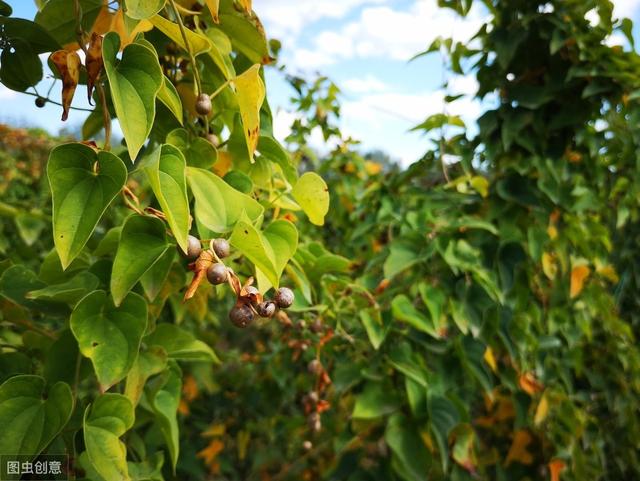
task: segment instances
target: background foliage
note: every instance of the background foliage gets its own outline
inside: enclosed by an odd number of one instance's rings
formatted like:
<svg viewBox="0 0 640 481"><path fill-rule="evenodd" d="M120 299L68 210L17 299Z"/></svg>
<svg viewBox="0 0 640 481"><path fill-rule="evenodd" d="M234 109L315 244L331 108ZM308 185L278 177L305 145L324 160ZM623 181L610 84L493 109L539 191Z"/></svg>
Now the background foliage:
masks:
<svg viewBox="0 0 640 481"><path fill-rule="evenodd" d="M612 21L610 1L483 1L491 17L468 45L441 38L423 53L443 54L453 74L476 74L480 98L496 95L473 130L445 110L420 124L433 146L407 169L360 155L352 139L343 138L338 126L340 90L327 79L290 78L299 114L284 148L272 138L270 110L261 98L260 64L270 63L273 54L249 2L212 2L128 2L128 13L81 1L83 31L101 33L99 19L133 47L116 56L118 36L110 33L103 39L104 73L96 79L96 112L90 114L82 131L90 139L100 130L105 111L120 119L118 101L142 108L129 128L122 124L127 146L99 149L92 145L66 144L53 150L47 168L84 165L81 179L52 181L54 214L44 173L49 148L61 142L38 132L2 131L2 270L2 329L0 430L10 434L0 452L25 430L13 417L17 389L31 390L20 402L43 415L43 434L30 434L25 454L69 452L75 476L91 479L265 479L406 480L635 479L638 472L639 353L635 345L638 299L638 91L640 60L635 52L607 46L606 39L615 29L630 37L630 20ZM185 242L188 231L206 240L219 235L230 237L235 250L227 263L243 279L255 275L263 295L280 282L295 287L296 301L289 312L239 331L226 318L230 307L244 295L202 283L191 300L181 302L191 277L172 244ZM10 17L2 17L4 47L0 79L9 87L24 91L37 80L37 67L17 72L4 55L48 52L76 39L74 15L64 28L51 28L60 2L49 0L28 29ZM104 202L81 216L93 232L79 245L52 240L61 222L56 223L57 198L69 196L75 185L99 185L111 193L107 177L127 177L126 188L116 182L113 205ZM107 361L91 345L109 330L86 333L85 325L114 325L141 342L139 349L108 338ZM320 159L307 145L315 127L338 146ZM197 92L213 94L213 116L194 111ZM324 184L310 170L315 168L327 182L332 204L324 225ZM465 16L472 1L439 2ZM140 71L161 73L144 77L149 86L132 92L123 86L142 83ZM591 26L584 15L595 7L600 23ZM115 463L104 458L107 447L119 452ZM50 415L50 399L64 415ZM131 275L117 264L138 266ZM105 301L108 291L120 306ZM183 17L184 37L175 13Z"/></svg>

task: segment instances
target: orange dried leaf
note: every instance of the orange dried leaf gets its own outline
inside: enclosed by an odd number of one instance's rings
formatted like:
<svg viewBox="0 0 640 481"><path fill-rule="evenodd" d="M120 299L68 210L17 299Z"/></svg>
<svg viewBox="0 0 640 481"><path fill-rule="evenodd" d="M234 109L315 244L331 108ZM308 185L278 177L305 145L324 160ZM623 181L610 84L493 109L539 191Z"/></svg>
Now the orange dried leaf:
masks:
<svg viewBox="0 0 640 481"><path fill-rule="evenodd" d="M252 9L252 0L240 0L239 2L240 4L244 9L247 13L251 13Z"/></svg>
<svg viewBox="0 0 640 481"><path fill-rule="evenodd" d="M579 295L583 288L586 280L590 274L590 269L586 266L578 266L573 268L571 272L570 295L571 298L574 298Z"/></svg>
<svg viewBox="0 0 640 481"><path fill-rule="evenodd" d="M183 398L188 402L190 402L197 398L199 391L197 384L194 377L189 375L184 378L182 390Z"/></svg>
<svg viewBox="0 0 640 481"><path fill-rule="evenodd" d="M50 59L55 66L62 78L63 85L62 94L62 100L63 108L62 121L67 120L69 110L79 79L81 62L80 58L76 52L70 52L66 50L59 50L51 54Z"/></svg>
<svg viewBox="0 0 640 481"><path fill-rule="evenodd" d="M203 459L205 464L211 469L217 464L216 459L218 455L224 448L223 442L217 439L213 439L206 448L197 453L196 457Z"/></svg>
<svg viewBox="0 0 640 481"><path fill-rule="evenodd" d="M521 389L527 393L532 396L536 393L542 391L544 387L535 377L532 373L528 372L527 373L521 374L519 378L519 385Z"/></svg>
<svg viewBox="0 0 640 481"><path fill-rule="evenodd" d="M559 459L554 459L548 463L550 474L550 481L560 481L560 476L561 472L566 468L566 464L563 460Z"/></svg>
<svg viewBox="0 0 640 481"><path fill-rule="evenodd" d="M515 433L513 441L508 453L505 464L508 466L511 462L518 462L522 464L528 465L533 462L533 455L526 449L533 440L531 434L525 430L520 430Z"/></svg>
<svg viewBox="0 0 640 481"><path fill-rule="evenodd" d="M91 103L91 98L94 86L101 73L103 67L102 46L102 36L101 36L94 32L91 37L87 52L85 64L87 71L87 94L89 103Z"/></svg>

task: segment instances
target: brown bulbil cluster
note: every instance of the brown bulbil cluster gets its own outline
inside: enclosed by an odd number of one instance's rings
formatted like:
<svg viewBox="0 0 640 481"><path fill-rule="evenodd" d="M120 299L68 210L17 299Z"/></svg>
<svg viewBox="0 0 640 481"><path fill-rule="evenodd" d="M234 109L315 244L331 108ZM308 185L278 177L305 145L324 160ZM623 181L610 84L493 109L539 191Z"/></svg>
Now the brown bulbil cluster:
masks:
<svg viewBox="0 0 640 481"><path fill-rule="evenodd" d="M194 271L194 277L184 296L185 301L193 297L199 285L205 277L212 285L220 285L228 282L237 297L236 303L229 313L229 318L234 325L241 328L248 327L254 320L256 316L264 318L272 318L281 309L286 309L294 303L294 294L291 289L284 287L277 289L273 300L264 298L257 288L253 286L254 278L250 278L242 285L238 277L232 269L226 266L222 260L230 255L230 246L227 240L223 238L214 239L210 242L209 249L204 250L199 239L189 235L187 252L181 254L191 261L189 268Z"/></svg>

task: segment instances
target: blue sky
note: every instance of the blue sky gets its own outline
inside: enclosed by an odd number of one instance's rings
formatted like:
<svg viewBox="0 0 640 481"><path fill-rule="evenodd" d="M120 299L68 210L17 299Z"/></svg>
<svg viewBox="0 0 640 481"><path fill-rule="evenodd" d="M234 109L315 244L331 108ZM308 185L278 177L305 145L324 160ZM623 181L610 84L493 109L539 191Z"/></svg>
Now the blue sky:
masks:
<svg viewBox="0 0 640 481"><path fill-rule="evenodd" d="M382 149L406 164L418 158L428 147L428 140L419 134L407 131L429 115L444 110L442 82L449 81L448 93L469 94L449 107L447 112L460 115L472 123L483 107L471 98L476 86L472 77L452 77L444 73L439 55L433 55L411 62L407 61L412 55L424 49L438 36L455 37L463 41L473 35L483 20L484 12L478 8L463 20L437 7L437 0L253 0L253 7L262 20L268 35L282 41L281 59L291 72L310 75L317 72L327 75L342 88L342 128L344 132L362 141L362 149ZM66 125L60 121L60 107L49 105L42 109L34 108L34 97L18 94L0 87L0 121L23 125L38 125L55 132ZM279 73L267 68L267 79L269 100L274 111L276 136L283 139L294 116L290 111L289 100L292 91ZM615 0L615 16L628 16L637 21L640 17L640 0ZM36 10L34 2L27 0L8 0L16 17L33 18ZM82 123L86 114L72 111L67 126L72 128ZM73 106L88 107L83 94L78 90ZM321 150L326 148L319 134L313 136L313 145ZM51 81L45 79L37 89L46 92ZM624 43L620 36L613 36L610 43ZM54 91L59 98L60 86L55 86Z"/></svg>

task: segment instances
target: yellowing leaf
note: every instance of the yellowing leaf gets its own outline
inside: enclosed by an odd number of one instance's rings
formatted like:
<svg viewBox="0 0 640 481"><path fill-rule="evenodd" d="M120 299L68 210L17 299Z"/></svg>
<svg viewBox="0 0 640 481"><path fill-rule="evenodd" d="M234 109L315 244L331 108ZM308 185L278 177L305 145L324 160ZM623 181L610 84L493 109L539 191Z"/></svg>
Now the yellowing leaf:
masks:
<svg viewBox="0 0 640 481"><path fill-rule="evenodd" d="M542 256L542 266L544 274L546 275L548 279L552 280L556 277L558 267L554 256L550 253L544 252Z"/></svg>
<svg viewBox="0 0 640 481"><path fill-rule="evenodd" d="M113 16L105 2L105 4L100 11L93 26L91 34L95 33L99 35L103 35L110 30L111 25Z"/></svg>
<svg viewBox="0 0 640 481"><path fill-rule="evenodd" d="M566 464L563 460L559 459L554 459L548 463L550 474L550 481L560 481L560 476L561 472L566 468Z"/></svg>
<svg viewBox="0 0 640 481"><path fill-rule="evenodd" d="M549 407L549 403L546 394L543 394L537 406L534 418L534 422L536 426L540 424L545 420L548 415Z"/></svg>
<svg viewBox="0 0 640 481"><path fill-rule="evenodd" d="M247 13L251 13L252 9L252 0L239 0L240 5L244 8Z"/></svg>
<svg viewBox="0 0 640 481"><path fill-rule="evenodd" d="M159 15L156 15L150 18L150 22L164 34L180 46L183 50L187 51L187 49L178 24L174 23ZM207 37L188 29L185 30L191 52L196 56L207 51L212 47Z"/></svg>
<svg viewBox="0 0 640 481"><path fill-rule="evenodd" d="M218 14L219 8L219 0L205 0L205 2L208 8L215 23L219 23L219 18Z"/></svg>
<svg viewBox="0 0 640 481"><path fill-rule="evenodd" d="M550 239L554 240L553 239L557 238L558 233L557 229L555 225L549 225L547 229L547 233Z"/></svg>
<svg viewBox="0 0 640 481"><path fill-rule="evenodd" d="M221 423L216 423L211 425L210 425L208 429L200 434L202 435L200 436L207 437L212 437L221 436L225 434L226 428L225 424Z"/></svg>
<svg viewBox="0 0 640 481"><path fill-rule="evenodd" d="M51 54L50 59L61 75L63 84L62 97L63 110L62 121L67 120L69 110L79 79L81 62L80 58L76 52L70 52L66 50L59 50Z"/></svg>
<svg viewBox="0 0 640 481"><path fill-rule="evenodd" d="M317 174L312 172L307 172L301 176L292 191L292 195L298 203L312 223L316 225L324 225L324 216L328 213L330 199L327 185L323 179Z"/></svg>
<svg viewBox="0 0 640 481"><path fill-rule="evenodd" d="M514 439L510 448L505 462L507 466L512 462L518 462L522 464L528 465L533 462L533 456L527 449L528 445L533 441L532 436L525 430L520 430L515 433Z"/></svg>
<svg viewBox="0 0 640 481"><path fill-rule="evenodd" d="M586 266L577 266L572 269L571 273L570 292L570 297L574 298L580 294L584 287L584 283L590 274L590 269Z"/></svg>
<svg viewBox="0 0 640 481"><path fill-rule="evenodd" d="M125 22L125 16L121 7L112 17L111 24L108 31L115 31L120 37L121 42L120 45L120 50L123 50L127 46L133 42L138 33L149 31L153 28L153 24L148 20L134 21L127 17Z"/></svg>
<svg viewBox="0 0 640 481"><path fill-rule="evenodd" d="M605 265L597 268L596 271L597 273L608 280L613 283L619 283L619 277L614 267L610 265Z"/></svg>
<svg viewBox="0 0 640 481"><path fill-rule="evenodd" d="M492 349L488 345L483 356L485 361L490 367L494 373L497 372L497 365Z"/></svg>
<svg viewBox="0 0 640 481"><path fill-rule="evenodd" d="M194 91L194 85L190 83L182 82L175 87L180 97L182 105L186 108L187 112L193 117L198 117L198 114L195 109L196 99L196 95Z"/></svg>
<svg viewBox="0 0 640 481"><path fill-rule="evenodd" d="M212 169L214 173L221 177L224 177L231 167L231 156L228 152L224 151L219 151L217 161L213 164Z"/></svg>
<svg viewBox="0 0 640 481"><path fill-rule="evenodd" d="M481 176L474 176L469 181L471 186L475 190L484 198L488 197L489 185L489 181L485 178Z"/></svg>
<svg viewBox="0 0 640 481"><path fill-rule="evenodd" d="M379 174L382 170L382 166L380 163L372 161L366 161L365 164L365 170L367 174L371 176Z"/></svg>
<svg viewBox="0 0 640 481"><path fill-rule="evenodd" d="M260 123L260 117L259 112L265 97L265 87L260 75L260 64L254 64L234 80L240 112L250 160L253 162L253 155L257 147L259 137Z"/></svg>
<svg viewBox="0 0 640 481"><path fill-rule="evenodd" d="M474 446L475 438L475 433L472 427L468 424L463 424L457 431L455 443L453 447L452 457L458 464L471 473L475 473L477 462Z"/></svg>

